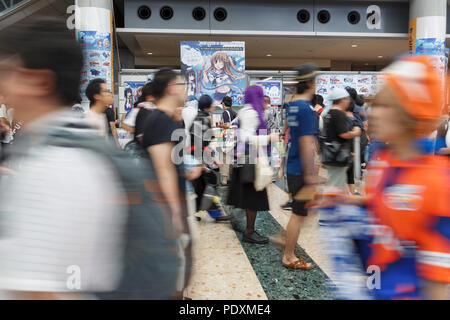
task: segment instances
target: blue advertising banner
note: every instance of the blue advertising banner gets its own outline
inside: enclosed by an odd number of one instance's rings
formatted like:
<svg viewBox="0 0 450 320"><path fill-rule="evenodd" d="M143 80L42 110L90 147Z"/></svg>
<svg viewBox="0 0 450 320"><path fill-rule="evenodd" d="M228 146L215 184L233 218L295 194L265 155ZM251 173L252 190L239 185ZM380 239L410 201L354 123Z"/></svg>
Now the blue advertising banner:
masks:
<svg viewBox="0 0 450 320"><path fill-rule="evenodd" d="M252 81L251 80L250 85L257 85L262 87L265 95L270 97L271 99L271 105L281 105L282 103L282 82L280 81Z"/></svg>
<svg viewBox="0 0 450 320"><path fill-rule="evenodd" d="M83 49L84 59L84 63L85 65L81 77L81 95L83 96L87 86L90 81L96 78L103 78L107 83L108 88L112 89L111 82L112 82L111 65L111 54L112 50L111 43L111 33L100 33L96 31L78 31L78 41Z"/></svg>
<svg viewBox="0 0 450 320"><path fill-rule="evenodd" d="M181 53L181 70L188 84L188 95L198 98L204 94L210 95L214 99L214 104L219 105L225 96L229 96L233 98L233 105L243 105L244 94L246 82L245 79L245 42L221 42L199 41L180 41Z"/></svg>

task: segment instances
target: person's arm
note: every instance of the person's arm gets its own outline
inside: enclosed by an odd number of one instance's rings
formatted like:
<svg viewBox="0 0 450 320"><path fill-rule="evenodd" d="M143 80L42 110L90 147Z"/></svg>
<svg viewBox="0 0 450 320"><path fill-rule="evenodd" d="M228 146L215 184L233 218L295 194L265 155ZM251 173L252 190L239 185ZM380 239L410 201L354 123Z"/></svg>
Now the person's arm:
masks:
<svg viewBox="0 0 450 320"><path fill-rule="evenodd" d="M134 134L135 132L135 128L128 125L124 123L122 123L122 128L131 134Z"/></svg>
<svg viewBox="0 0 450 320"><path fill-rule="evenodd" d="M248 109L246 110L242 109L240 115L241 126L240 134L242 142L246 142L252 145L267 146L272 139L276 140L275 134L271 135L257 135L255 134L259 126L259 118L256 111Z"/></svg>
<svg viewBox="0 0 450 320"><path fill-rule="evenodd" d="M109 122L109 125L111 129L112 135L116 144L119 148L121 148L120 145L118 138L117 130L115 124L115 122Z"/></svg>
<svg viewBox="0 0 450 320"><path fill-rule="evenodd" d="M340 112L335 114L333 121L336 128L337 133L340 138L348 140L348 139L352 139L356 137L361 135L361 129L358 127L354 127L350 132L347 128L347 118L344 112Z"/></svg>
<svg viewBox="0 0 450 320"><path fill-rule="evenodd" d="M318 176L315 172L314 161L315 149L314 151L316 138L312 135L304 135L299 137L299 143L302 149L300 150L302 162L303 167L304 177L306 184L318 184Z"/></svg>
<svg viewBox="0 0 450 320"><path fill-rule="evenodd" d="M352 130L345 133L339 134L339 137L347 140L352 139L361 135L361 129L358 127L354 127Z"/></svg>
<svg viewBox="0 0 450 320"><path fill-rule="evenodd" d="M158 144L148 147L147 150L152 160L162 192L167 202L172 214L172 219L174 235L177 239L183 231L183 223L181 206L179 200L179 195L178 178L175 166L172 161L171 157L173 146L173 142L166 142L164 143Z"/></svg>

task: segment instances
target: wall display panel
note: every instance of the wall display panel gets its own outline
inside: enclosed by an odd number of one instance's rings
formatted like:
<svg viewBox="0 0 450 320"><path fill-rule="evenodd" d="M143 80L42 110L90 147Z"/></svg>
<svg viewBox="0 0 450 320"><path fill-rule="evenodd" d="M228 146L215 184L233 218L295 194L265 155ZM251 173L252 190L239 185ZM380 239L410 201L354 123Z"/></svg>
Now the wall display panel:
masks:
<svg viewBox="0 0 450 320"><path fill-rule="evenodd" d="M194 96L198 98L204 94L210 95L214 99L214 104L219 105L225 96L231 96L235 105L242 105L246 81L245 76L245 42L236 41L238 42L223 41L219 42L209 41L181 41L180 45L181 53L181 72L186 78L188 85L188 96Z"/></svg>

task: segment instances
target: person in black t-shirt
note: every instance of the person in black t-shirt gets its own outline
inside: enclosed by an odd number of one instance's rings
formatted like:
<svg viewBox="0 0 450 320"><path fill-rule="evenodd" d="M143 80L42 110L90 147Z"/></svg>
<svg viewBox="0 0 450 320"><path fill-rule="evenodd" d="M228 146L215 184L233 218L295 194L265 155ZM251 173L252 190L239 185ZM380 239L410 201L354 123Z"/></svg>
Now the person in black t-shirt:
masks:
<svg viewBox="0 0 450 320"><path fill-rule="evenodd" d="M222 114L222 118L223 126L227 128L223 129L228 129L232 121L237 117L237 113L232 109L232 106L233 102L231 97L225 96L222 101L222 106L224 110Z"/></svg>
<svg viewBox="0 0 450 320"><path fill-rule="evenodd" d="M333 102L332 108L324 118L325 138L325 142L337 142L345 147L345 144L350 149L351 140L361 134L361 129L357 127L349 130L349 120L345 112L349 106L351 101L349 94L345 89L339 88L333 89L328 98ZM328 185L331 186L345 189L347 184L347 177L346 172L349 165L340 165L324 164L328 172Z"/></svg>
<svg viewBox="0 0 450 320"><path fill-rule="evenodd" d="M189 238L187 203L185 198L186 182L183 163L183 157L175 151L181 146L180 152L184 149L185 145L184 141L179 142L178 138L183 139L185 134L180 111L187 99L187 86L183 77L169 69L162 69L155 74L152 84L156 109L150 110L145 119L142 141L141 145L148 153L156 173L158 181L158 187L161 193L161 205L167 204L166 221L171 221L166 227L167 235L171 238L176 239L179 244L177 254L184 257L185 267L184 281L177 289L177 295L181 295L190 278L191 260L191 250L190 241L185 242L180 239ZM140 130L137 123L136 131Z"/></svg>

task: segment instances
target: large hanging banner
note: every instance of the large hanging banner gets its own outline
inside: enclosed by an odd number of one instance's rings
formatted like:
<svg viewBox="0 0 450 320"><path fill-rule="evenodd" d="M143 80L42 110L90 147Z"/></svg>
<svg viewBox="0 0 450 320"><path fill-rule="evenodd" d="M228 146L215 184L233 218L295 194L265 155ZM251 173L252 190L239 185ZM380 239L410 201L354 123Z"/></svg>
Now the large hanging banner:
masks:
<svg viewBox="0 0 450 320"><path fill-rule="evenodd" d="M245 75L245 42L221 42L199 41L181 41L180 45L181 49L181 70L188 84L188 95L198 97L204 94L209 94L213 99L215 105L220 105L224 96L229 96L233 98L233 105L243 105L244 101L244 93L246 84Z"/></svg>
<svg viewBox="0 0 450 320"><path fill-rule="evenodd" d="M281 105L282 103L282 96L283 92L282 87L282 82L280 81L252 81L251 80L250 85L257 85L262 87L265 95L270 97L271 99L271 105Z"/></svg>
<svg viewBox="0 0 450 320"><path fill-rule="evenodd" d="M322 95L325 99L332 89L337 87L341 88L345 88L350 87L355 89L357 93L366 97L370 97L375 95L380 87L380 81L382 81L379 75L371 73L373 74L322 74L316 77L316 94Z"/></svg>

